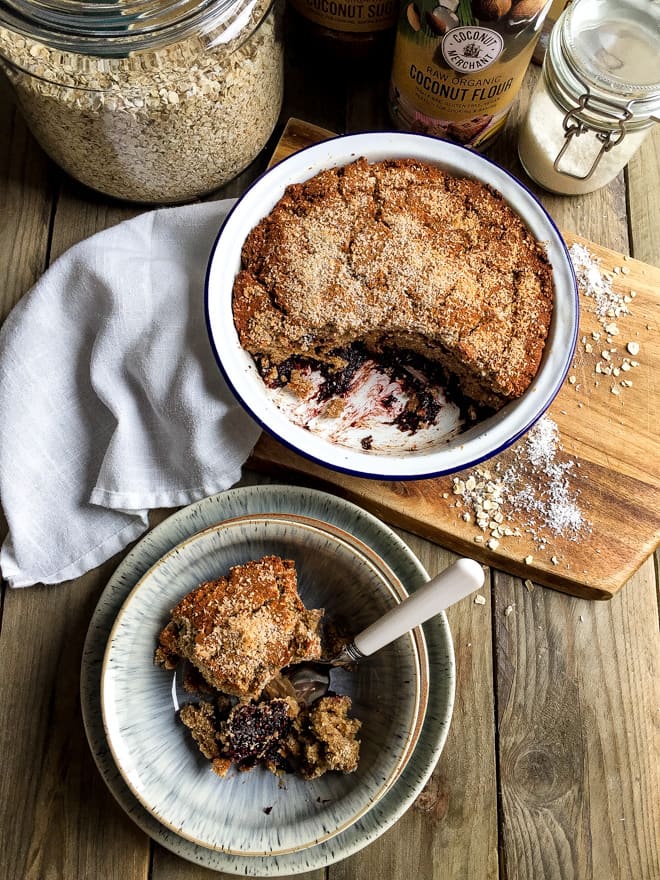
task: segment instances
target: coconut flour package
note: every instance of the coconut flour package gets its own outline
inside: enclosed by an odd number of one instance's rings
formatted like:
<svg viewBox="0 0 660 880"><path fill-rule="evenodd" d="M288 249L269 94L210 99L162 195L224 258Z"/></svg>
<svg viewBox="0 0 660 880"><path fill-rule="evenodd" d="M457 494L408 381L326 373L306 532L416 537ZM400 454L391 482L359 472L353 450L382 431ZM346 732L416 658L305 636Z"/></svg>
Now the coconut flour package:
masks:
<svg viewBox="0 0 660 880"><path fill-rule="evenodd" d="M478 148L486 146L503 125L521 84L552 0L438 0L404 0L399 17L389 94L390 113L395 124L401 129L431 134Z"/></svg>

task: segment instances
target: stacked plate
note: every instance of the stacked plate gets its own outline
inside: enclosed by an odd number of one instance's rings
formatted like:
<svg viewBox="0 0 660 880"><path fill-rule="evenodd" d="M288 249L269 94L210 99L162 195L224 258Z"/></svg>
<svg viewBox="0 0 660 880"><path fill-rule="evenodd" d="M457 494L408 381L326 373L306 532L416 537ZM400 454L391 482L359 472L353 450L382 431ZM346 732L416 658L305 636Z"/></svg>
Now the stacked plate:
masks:
<svg viewBox="0 0 660 880"><path fill-rule="evenodd" d="M357 714L363 714L362 757L356 775L330 774L309 783L287 774L284 789L272 774L259 770L220 780L196 751L186 730L176 721L176 707L187 697L176 677L152 666L154 642L171 608L182 594L237 560L237 552L252 558L290 546L293 536L295 556L301 560L300 592L309 607L319 598L307 594L305 567L329 554L324 566L330 581L324 604L337 594L349 571L357 571L377 598L373 609L356 599L349 612L358 629L406 595L397 584L413 590L429 578L415 556L389 528L356 506L321 492L279 485L238 488L203 500L176 513L146 536L127 556L109 582L93 615L84 650L81 684L83 715L89 743L100 771L116 799L144 832L182 857L216 870L252 876L279 876L318 869L353 854L379 836L406 811L428 780L444 744L453 708L454 682L453 646L444 614L432 620L419 633L400 639L352 677L345 672L338 690L351 694ZM367 697L375 685L381 688L377 709Z"/></svg>

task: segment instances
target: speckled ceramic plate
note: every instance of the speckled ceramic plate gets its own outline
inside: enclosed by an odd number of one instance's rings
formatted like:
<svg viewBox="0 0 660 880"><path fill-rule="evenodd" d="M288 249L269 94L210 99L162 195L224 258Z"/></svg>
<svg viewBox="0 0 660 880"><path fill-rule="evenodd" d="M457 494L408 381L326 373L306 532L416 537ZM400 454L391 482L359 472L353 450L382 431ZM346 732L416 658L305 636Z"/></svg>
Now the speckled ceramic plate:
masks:
<svg viewBox="0 0 660 880"><path fill-rule="evenodd" d="M221 780L205 761L177 716L178 705L191 701L178 677L155 666L153 658L159 632L168 620L170 609L195 586L228 573L230 567L269 555L295 560L300 595L307 608L324 608L330 619L343 621L356 634L409 595L396 576L367 546L339 528L315 519L291 515L259 514L231 519L196 533L163 556L140 580L120 609L108 641L101 680L102 708L107 738L118 768L137 798L160 822L192 842L236 855L281 855L313 846L340 833L359 819L388 792L411 756L422 726L428 695L428 660L422 629L414 630L359 664L353 673L340 668L332 671L331 688L352 699L352 714L361 720L359 768L353 773L329 773L308 782L293 773L281 779L261 767L247 773L231 772Z"/></svg>
<svg viewBox="0 0 660 880"><path fill-rule="evenodd" d="M149 533L125 558L108 584L93 615L85 645L81 679L81 698L86 731L97 765L116 799L144 832L181 857L216 870L251 876L279 876L317 869L351 855L381 835L407 810L430 776L444 745L452 712L455 678L452 642L445 616L441 615L423 626L429 657L429 697L425 719L411 757L397 781L366 814L334 837L302 850L276 855L255 856L237 855L199 845L163 824L139 802L114 762L101 719L101 673L106 645L120 608L142 575L176 544L214 523L245 514L278 512L313 517L347 530L379 555L410 591L427 581L427 573L409 549L386 525L356 506L322 492L283 486L260 486L235 489L201 501L177 513Z"/></svg>

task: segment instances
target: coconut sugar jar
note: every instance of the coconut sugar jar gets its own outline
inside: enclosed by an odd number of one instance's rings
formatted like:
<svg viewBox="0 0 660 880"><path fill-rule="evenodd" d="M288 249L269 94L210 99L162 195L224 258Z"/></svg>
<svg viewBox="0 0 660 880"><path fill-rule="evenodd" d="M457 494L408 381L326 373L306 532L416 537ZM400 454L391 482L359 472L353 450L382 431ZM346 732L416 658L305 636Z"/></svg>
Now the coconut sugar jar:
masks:
<svg viewBox="0 0 660 880"><path fill-rule="evenodd" d="M477 149L485 148L502 128L521 85L552 0L402 0L397 30L389 93L389 110L393 121L399 129L421 132L462 143Z"/></svg>
<svg viewBox="0 0 660 880"><path fill-rule="evenodd" d="M547 190L561 194L581 194L593 191L609 183L627 164L660 117L660 4L655 0L574 0L561 16L551 34L541 76L534 91L520 132L518 150L521 163L530 177Z"/></svg>
<svg viewBox="0 0 660 880"><path fill-rule="evenodd" d="M55 162L80 182L111 197L142 203L177 203L191 200L218 188L246 168L264 147L278 120L283 95L283 52L277 0L169 0L90 3L79 0L51 0L45 4L19 0L0 0L0 65L14 91L18 105L35 138Z"/></svg>

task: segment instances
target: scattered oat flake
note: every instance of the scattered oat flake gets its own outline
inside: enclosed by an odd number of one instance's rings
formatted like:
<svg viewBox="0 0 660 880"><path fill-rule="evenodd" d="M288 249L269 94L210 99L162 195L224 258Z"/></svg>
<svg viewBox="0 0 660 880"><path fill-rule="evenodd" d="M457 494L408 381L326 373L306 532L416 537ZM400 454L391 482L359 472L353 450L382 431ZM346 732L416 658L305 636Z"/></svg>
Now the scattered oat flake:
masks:
<svg viewBox="0 0 660 880"><path fill-rule="evenodd" d="M474 604L479 605L485 605L486 603L486 599L483 595L479 594L474 598Z"/></svg>
<svg viewBox="0 0 660 880"><path fill-rule="evenodd" d="M490 469L481 466L463 478L453 478L453 492L473 511L475 524L482 534L473 535L473 541L495 551L504 538L520 538L527 533L541 551L546 551L550 537L547 532L576 542L585 532L591 532L591 525L583 516L578 504L578 492L572 488L570 481L571 473L580 464L563 457L558 427L548 416L543 416L516 445L516 454L510 462L500 460ZM524 560L530 565L534 557L530 554Z"/></svg>
<svg viewBox="0 0 660 880"><path fill-rule="evenodd" d="M523 582L528 592L532 592L534 589L534 584L531 580L527 579Z"/></svg>
<svg viewBox="0 0 660 880"><path fill-rule="evenodd" d="M639 353L640 349L640 344L634 341L628 342L626 347L629 354L635 356Z"/></svg>
<svg viewBox="0 0 660 880"><path fill-rule="evenodd" d="M596 314L601 323L608 324L607 317L618 317L622 315L629 314L629 310L622 296L612 289L612 273L606 273L600 269L600 260L591 254L587 248L575 242L569 250L576 276L577 282L583 294L593 300Z"/></svg>

